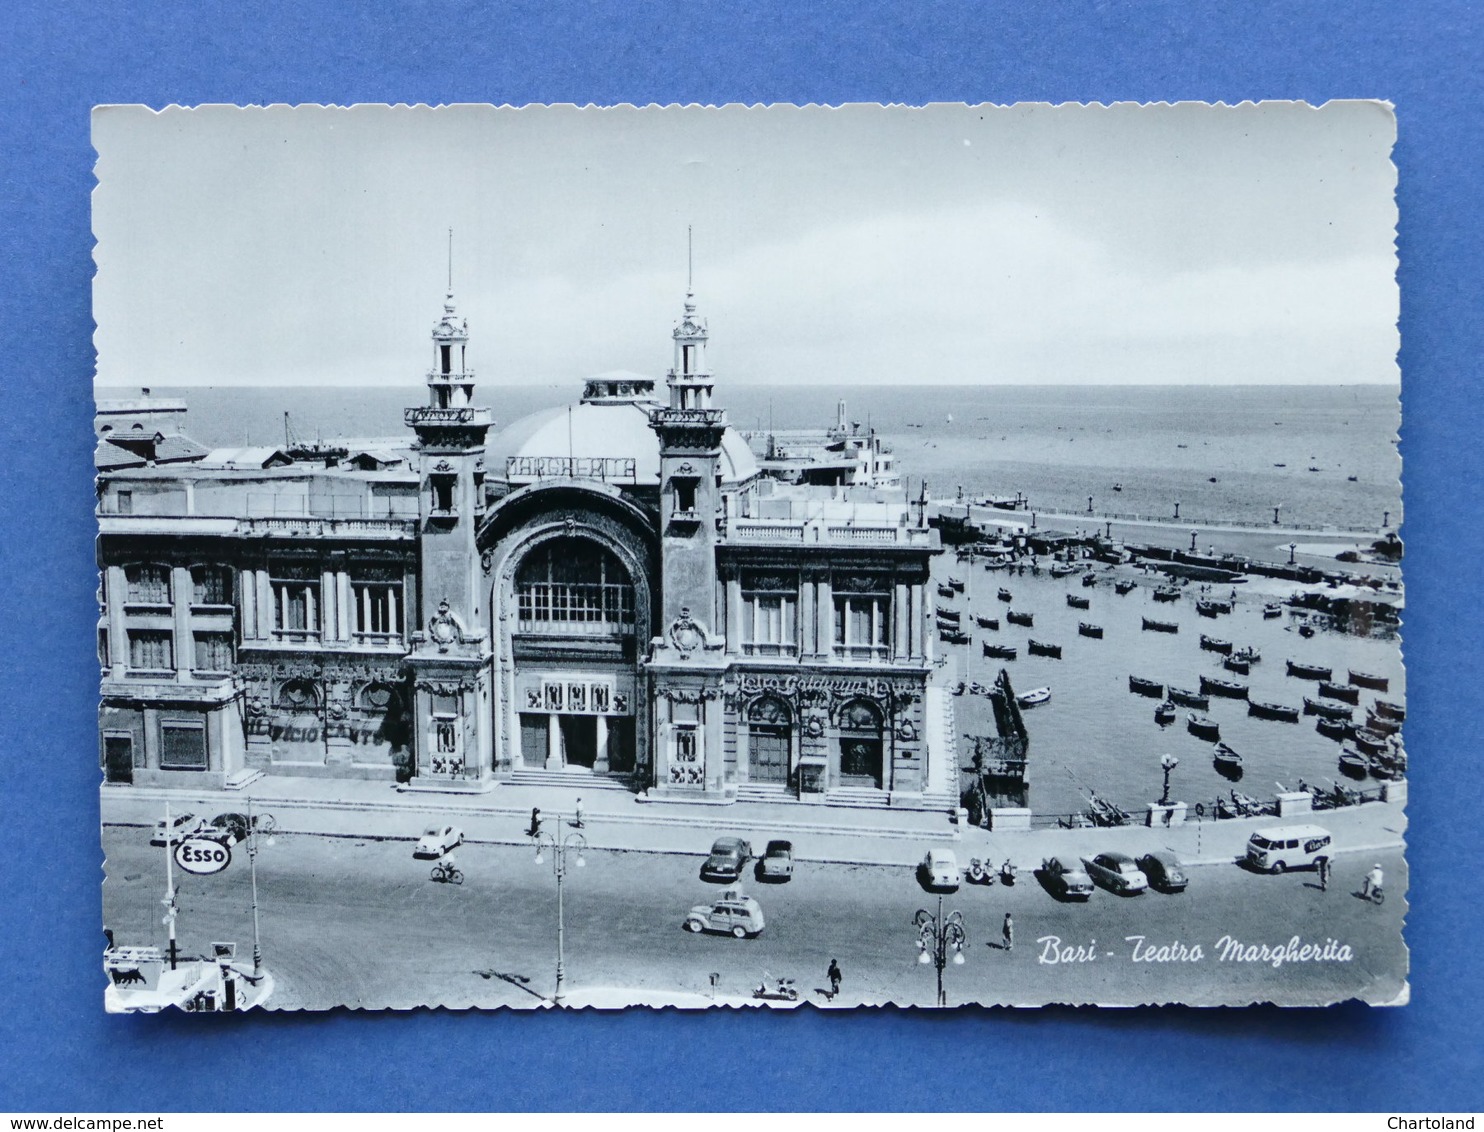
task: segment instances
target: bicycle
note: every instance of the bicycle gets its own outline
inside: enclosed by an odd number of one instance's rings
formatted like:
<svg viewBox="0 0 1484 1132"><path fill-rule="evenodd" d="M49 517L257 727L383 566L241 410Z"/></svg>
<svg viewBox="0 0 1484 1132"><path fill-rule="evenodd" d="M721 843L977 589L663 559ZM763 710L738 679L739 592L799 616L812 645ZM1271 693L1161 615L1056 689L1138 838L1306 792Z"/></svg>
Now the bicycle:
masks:
<svg viewBox="0 0 1484 1132"><path fill-rule="evenodd" d="M1377 885L1370 886L1368 890L1363 890L1361 895L1363 899L1367 899L1375 905L1379 906L1384 903L1384 895L1383 886Z"/></svg>
<svg viewBox="0 0 1484 1132"><path fill-rule="evenodd" d="M430 875L432 881L440 883L462 884L464 880L464 874L452 862L438 861L432 868Z"/></svg>

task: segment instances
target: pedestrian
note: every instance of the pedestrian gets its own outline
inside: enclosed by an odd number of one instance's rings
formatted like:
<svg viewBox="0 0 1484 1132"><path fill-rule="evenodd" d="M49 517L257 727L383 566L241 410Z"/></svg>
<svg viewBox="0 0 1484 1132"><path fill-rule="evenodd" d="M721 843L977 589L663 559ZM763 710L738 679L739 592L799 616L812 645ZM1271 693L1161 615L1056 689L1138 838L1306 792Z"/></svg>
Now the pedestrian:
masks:
<svg viewBox="0 0 1484 1132"><path fill-rule="evenodd" d="M827 970L827 977L831 987L830 998L832 999L837 996L840 990L842 979L842 973L840 968L836 959L832 958Z"/></svg>
<svg viewBox="0 0 1484 1132"><path fill-rule="evenodd" d="M530 820L530 826L527 832L528 836L534 839L539 836L541 828L540 808L533 807Z"/></svg>
<svg viewBox="0 0 1484 1132"><path fill-rule="evenodd" d="M1330 859L1327 857L1321 857L1318 862L1318 869L1319 887L1322 892L1327 892L1330 875Z"/></svg>
<svg viewBox="0 0 1484 1132"><path fill-rule="evenodd" d="M574 827L580 829L584 828L584 812L582 800L579 796L575 801L575 814L573 823Z"/></svg>
<svg viewBox="0 0 1484 1132"><path fill-rule="evenodd" d="M1003 949L1009 953L1013 948L1014 928L1013 919L1011 914L1007 912L1004 917L1002 931Z"/></svg>

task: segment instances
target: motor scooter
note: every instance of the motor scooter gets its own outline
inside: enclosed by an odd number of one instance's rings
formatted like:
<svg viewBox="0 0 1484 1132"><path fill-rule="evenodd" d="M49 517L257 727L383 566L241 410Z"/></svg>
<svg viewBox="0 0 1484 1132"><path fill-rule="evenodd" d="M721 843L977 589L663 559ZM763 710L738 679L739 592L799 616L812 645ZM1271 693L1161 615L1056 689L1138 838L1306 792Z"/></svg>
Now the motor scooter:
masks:
<svg viewBox="0 0 1484 1132"><path fill-rule="evenodd" d="M753 991L753 998L768 1000L797 1001L800 995L794 979L781 977L771 980L765 971L763 980Z"/></svg>
<svg viewBox="0 0 1484 1132"><path fill-rule="evenodd" d="M967 873L967 878L971 883L985 885L994 885L994 873L991 865L986 861L979 858L970 858Z"/></svg>
<svg viewBox="0 0 1484 1132"><path fill-rule="evenodd" d="M1013 886L1016 878L1016 867L1013 862L1007 858L1000 868L1000 878L1002 883L1007 886Z"/></svg>

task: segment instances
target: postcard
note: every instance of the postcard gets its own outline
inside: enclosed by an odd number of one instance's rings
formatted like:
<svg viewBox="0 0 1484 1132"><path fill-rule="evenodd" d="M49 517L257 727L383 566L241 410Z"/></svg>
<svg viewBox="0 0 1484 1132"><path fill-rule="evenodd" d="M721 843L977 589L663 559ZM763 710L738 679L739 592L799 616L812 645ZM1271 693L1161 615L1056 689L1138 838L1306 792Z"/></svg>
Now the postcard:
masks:
<svg viewBox="0 0 1484 1132"><path fill-rule="evenodd" d="M94 113L98 634L104 1008L110 1011L533 1008L1406 1003L1406 789L1394 119L1387 103L1207 105L99 107Z"/></svg>

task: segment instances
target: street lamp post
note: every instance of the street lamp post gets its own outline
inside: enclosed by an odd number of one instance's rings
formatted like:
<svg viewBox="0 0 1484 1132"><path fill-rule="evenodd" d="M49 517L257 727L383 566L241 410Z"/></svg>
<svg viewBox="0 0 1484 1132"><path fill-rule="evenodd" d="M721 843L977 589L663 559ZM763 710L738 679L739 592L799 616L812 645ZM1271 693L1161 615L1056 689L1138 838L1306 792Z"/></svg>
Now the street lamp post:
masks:
<svg viewBox="0 0 1484 1132"><path fill-rule="evenodd" d="M255 984L261 977L261 966L262 958L260 940L256 866L258 827L258 823L253 811L253 801L250 794L247 799L247 812L248 826L247 847L250 865L251 891L251 906L253 921L253 973L252 980ZM273 844L273 839L270 835L268 842L269 847Z"/></svg>
<svg viewBox="0 0 1484 1132"><path fill-rule="evenodd" d="M174 884L172 863L175 844L175 832L171 820L170 808L167 801L165 808L165 848L167 883L166 892L162 902L166 910L163 922L168 930L169 967L173 971L177 969L178 951L176 933L176 923L178 916L178 906Z"/></svg>
<svg viewBox="0 0 1484 1132"><path fill-rule="evenodd" d="M1159 805L1164 806L1169 804L1171 774L1180 761L1173 754L1167 753L1161 757L1160 763L1163 773L1163 790Z"/></svg>
<svg viewBox="0 0 1484 1132"><path fill-rule="evenodd" d="M936 967L937 985L937 1005L945 1007L946 1001L943 984L943 972L949 960L949 952L952 948L952 961L956 966L964 963L963 946L969 941L961 912L957 910L944 914L941 894L938 899L938 910L936 916L924 909L916 911L913 922L918 931L919 963L924 964L932 963Z"/></svg>
<svg viewBox="0 0 1484 1132"><path fill-rule="evenodd" d="M1294 566L1295 562L1296 543L1290 543L1289 545L1290 555L1289 564Z"/></svg>
<svg viewBox="0 0 1484 1132"><path fill-rule="evenodd" d="M1191 530L1191 552L1193 553L1197 550L1197 545L1198 530Z"/></svg>
<svg viewBox="0 0 1484 1132"><path fill-rule="evenodd" d="M569 851L576 850L575 867L586 867L583 852L587 847L586 838L580 833L575 832L562 835L542 832L537 834L535 864L543 863L543 849L550 848L552 852L557 889L557 951L555 992L553 998L554 1004L559 1006L563 1003L565 983L564 936L564 881L567 867L566 858ZM560 818L556 826L560 830Z"/></svg>

